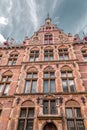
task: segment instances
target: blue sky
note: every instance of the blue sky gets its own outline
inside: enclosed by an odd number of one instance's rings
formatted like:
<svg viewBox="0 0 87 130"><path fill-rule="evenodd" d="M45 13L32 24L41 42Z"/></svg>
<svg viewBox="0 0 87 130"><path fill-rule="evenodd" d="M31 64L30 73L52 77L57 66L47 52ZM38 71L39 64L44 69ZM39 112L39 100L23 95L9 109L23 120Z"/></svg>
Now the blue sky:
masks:
<svg viewBox="0 0 87 130"><path fill-rule="evenodd" d="M69 33L70 31L73 35L77 33L79 33L81 36L83 31L84 31L86 35L87 31L87 0L0 0L0 41L2 42L9 37L10 39L11 37L13 38L18 42L23 40L26 35L30 37L32 36L34 32L38 30L40 26L44 24L45 20L45 19L47 16L48 11L49 13L53 23L58 25L57 26L61 29L63 29L65 33Z"/></svg>

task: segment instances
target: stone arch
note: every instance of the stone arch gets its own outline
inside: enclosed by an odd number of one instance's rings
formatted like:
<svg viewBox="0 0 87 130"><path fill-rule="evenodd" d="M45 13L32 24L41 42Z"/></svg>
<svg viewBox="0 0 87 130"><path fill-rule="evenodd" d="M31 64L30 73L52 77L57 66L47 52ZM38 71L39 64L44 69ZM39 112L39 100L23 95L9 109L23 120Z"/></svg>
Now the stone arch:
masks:
<svg viewBox="0 0 87 130"><path fill-rule="evenodd" d="M44 72L49 71L54 71L54 68L50 66L48 66L44 68Z"/></svg>
<svg viewBox="0 0 87 130"><path fill-rule="evenodd" d="M38 69L35 67L31 67L27 69L27 72L38 72Z"/></svg>
<svg viewBox="0 0 87 130"><path fill-rule="evenodd" d="M61 67L61 71L68 71L66 70L71 71L72 71L72 68L67 65L65 65Z"/></svg>
<svg viewBox="0 0 87 130"><path fill-rule="evenodd" d="M1 75L7 76L8 75L13 75L13 72L10 70L8 70L6 71Z"/></svg>
<svg viewBox="0 0 87 130"><path fill-rule="evenodd" d="M18 56L19 52L15 50L11 52L10 55L13 54L17 54Z"/></svg>
<svg viewBox="0 0 87 130"><path fill-rule="evenodd" d="M30 51L38 51L39 49L39 48L35 46L36 47L31 48Z"/></svg>
<svg viewBox="0 0 87 130"><path fill-rule="evenodd" d="M45 124L43 126L42 130L46 130L45 129L48 128L47 130L57 130L57 128L55 124L53 123L55 122L45 122Z"/></svg>
<svg viewBox="0 0 87 130"><path fill-rule="evenodd" d="M67 107L69 106L74 107L80 107L80 105L76 100L72 99L67 101L66 100L65 105Z"/></svg>
<svg viewBox="0 0 87 130"><path fill-rule="evenodd" d="M87 47L83 46L81 49L82 50L80 51L87 50Z"/></svg>
<svg viewBox="0 0 87 130"><path fill-rule="evenodd" d="M65 45L62 45L57 48L60 49L69 48Z"/></svg>
<svg viewBox="0 0 87 130"><path fill-rule="evenodd" d="M49 46L47 46L43 49L46 50L53 50L53 47Z"/></svg>
<svg viewBox="0 0 87 130"><path fill-rule="evenodd" d="M23 107L35 107L35 106L34 102L30 100L28 100L24 101L21 105Z"/></svg>

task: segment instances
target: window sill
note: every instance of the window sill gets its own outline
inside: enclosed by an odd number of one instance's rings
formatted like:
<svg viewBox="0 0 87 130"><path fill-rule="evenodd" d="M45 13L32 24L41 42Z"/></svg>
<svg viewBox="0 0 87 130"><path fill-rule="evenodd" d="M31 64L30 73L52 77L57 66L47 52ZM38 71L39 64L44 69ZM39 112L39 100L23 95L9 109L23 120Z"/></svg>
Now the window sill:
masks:
<svg viewBox="0 0 87 130"><path fill-rule="evenodd" d="M60 114L39 114L38 117L39 120L50 119L54 119L52 120L56 119L54 120L62 119L64 117Z"/></svg>

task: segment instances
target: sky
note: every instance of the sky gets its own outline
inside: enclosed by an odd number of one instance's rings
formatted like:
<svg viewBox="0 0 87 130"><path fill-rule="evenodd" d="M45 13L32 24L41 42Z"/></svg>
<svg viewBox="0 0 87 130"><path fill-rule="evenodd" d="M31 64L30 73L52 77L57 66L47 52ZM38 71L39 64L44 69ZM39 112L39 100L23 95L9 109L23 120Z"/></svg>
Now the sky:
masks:
<svg viewBox="0 0 87 130"><path fill-rule="evenodd" d="M49 13L51 20L52 18L52 23L56 24L60 29L64 30L65 33L71 33L74 35L78 33L78 34L83 35L83 30L86 36L87 33L87 0L0 0L0 41L1 43L7 39L14 38L16 42L22 42L25 36L31 37L32 36L34 32L38 31L39 27L45 23L45 19L47 18L47 14Z"/></svg>

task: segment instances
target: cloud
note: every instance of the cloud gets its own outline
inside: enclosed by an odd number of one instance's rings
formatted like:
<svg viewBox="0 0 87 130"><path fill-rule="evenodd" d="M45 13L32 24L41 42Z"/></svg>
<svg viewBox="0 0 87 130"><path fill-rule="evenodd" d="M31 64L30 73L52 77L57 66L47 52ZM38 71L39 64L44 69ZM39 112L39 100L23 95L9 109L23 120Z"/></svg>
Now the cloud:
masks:
<svg viewBox="0 0 87 130"><path fill-rule="evenodd" d="M30 0L28 1L27 1L30 8L30 14L31 18L30 21L31 19L33 26L34 24L34 30L37 30L38 24L37 9L37 6L35 0Z"/></svg>
<svg viewBox="0 0 87 130"><path fill-rule="evenodd" d="M8 19L4 17L0 17L0 24L7 25L8 23Z"/></svg>
<svg viewBox="0 0 87 130"><path fill-rule="evenodd" d="M0 34L0 41L2 44L5 40L6 42L6 40L2 34Z"/></svg>

